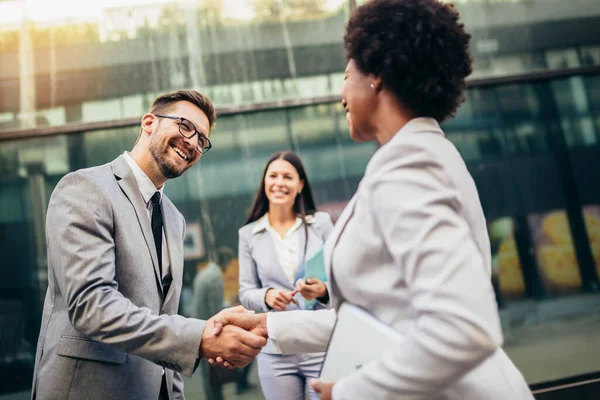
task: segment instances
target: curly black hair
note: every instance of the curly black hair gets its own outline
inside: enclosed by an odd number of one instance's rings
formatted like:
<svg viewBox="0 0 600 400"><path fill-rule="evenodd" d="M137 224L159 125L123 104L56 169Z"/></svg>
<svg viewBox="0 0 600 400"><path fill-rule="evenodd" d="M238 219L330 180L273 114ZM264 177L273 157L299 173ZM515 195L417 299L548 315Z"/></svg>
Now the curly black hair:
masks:
<svg viewBox="0 0 600 400"><path fill-rule="evenodd" d="M464 92L466 84L465 79L472 71L472 59L469 52L470 35L465 32L463 24L459 22L459 14L452 4L445 4L438 0L372 0L356 9L348 21L344 38L347 59L354 61L359 70L366 74L372 74L380 77L384 87L394 93L403 104L418 115L432 117L441 122L447 118L455 115L457 108L465 99Z"/></svg>

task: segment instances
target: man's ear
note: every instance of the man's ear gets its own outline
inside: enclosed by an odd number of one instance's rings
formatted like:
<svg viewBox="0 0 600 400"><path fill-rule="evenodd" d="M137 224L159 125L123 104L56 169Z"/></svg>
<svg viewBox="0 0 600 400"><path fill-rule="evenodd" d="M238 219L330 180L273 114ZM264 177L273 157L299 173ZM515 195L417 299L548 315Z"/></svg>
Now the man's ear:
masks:
<svg viewBox="0 0 600 400"><path fill-rule="evenodd" d="M153 125L156 118L153 114L149 113L147 113L142 117L141 126L143 133L149 135L152 133L153 129Z"/></svg>

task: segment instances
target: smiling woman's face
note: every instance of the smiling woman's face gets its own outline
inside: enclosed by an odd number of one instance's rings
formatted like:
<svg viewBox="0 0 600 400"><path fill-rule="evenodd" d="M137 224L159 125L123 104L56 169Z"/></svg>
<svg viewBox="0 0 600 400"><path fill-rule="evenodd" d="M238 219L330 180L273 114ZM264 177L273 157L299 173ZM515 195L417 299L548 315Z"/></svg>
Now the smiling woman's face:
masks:
<svg viewBox="0 0 600 400"><path fill-rule="evenodd" d="M357 67L354 61L350 60L347 65L345 72L345 76L341 94L342 98L342 104L345 108L347 121L352 139L358 142L362 142L375 140L373 125L371 121L376 92L375 88L370 86L373 82L368 76L363 74Z"/></svg>
<svg viewBox="0 0 600 400"><path fill-rule="evenodd" d="M277 159L270 164L266 172L264 180L265 194L271 205L279 205L293 208L296 196L302 191L303 185L303 181L301 180L297 171L291 163L283 159Z"/></svg>

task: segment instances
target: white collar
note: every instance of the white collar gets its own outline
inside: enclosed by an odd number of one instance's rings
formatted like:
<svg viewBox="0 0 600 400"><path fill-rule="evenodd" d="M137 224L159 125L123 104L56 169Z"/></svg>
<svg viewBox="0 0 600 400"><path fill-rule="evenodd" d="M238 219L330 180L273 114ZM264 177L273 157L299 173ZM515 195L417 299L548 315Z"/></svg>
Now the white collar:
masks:
<svg viewBox="0 0 600 400"><path fill-rule="evenodd" d="M252 231L252 235L264 230L272 229L269 220L268 215L268 211L260 219L256 220L255 225ZM305 220L307 224L311 224L315 222L315 219L313 215L306 215ZM300 226L303 220L299 217L297 217L293 227L289 230L293 230Z"/></svg>
<svg viewBox="0 0 600 400"><path fill-rule="evenodd" d="M164 185L158 190L153 183L147 175L143 171L127 151L122 154L125 160L131 169L133 173L144 201L147 204L157 190L159 191L162 199L163 192L165 185Z"/></svg>

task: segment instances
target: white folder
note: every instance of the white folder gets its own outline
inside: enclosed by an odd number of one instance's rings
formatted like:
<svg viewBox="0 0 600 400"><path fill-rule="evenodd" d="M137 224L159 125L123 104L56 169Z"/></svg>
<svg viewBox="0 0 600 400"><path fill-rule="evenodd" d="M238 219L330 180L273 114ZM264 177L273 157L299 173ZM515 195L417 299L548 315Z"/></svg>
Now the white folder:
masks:
<svg viewBox="0 0 600 400"><path fill-rule="evenodd" d="M328 345L327 351L321 372L320 379L326 382L334 382L351 374L358 370L365 364L380 357L385 351L400 345L403 338L402 333L380 321L360 307L344 302L338 310L336 324Z"/></svg>

